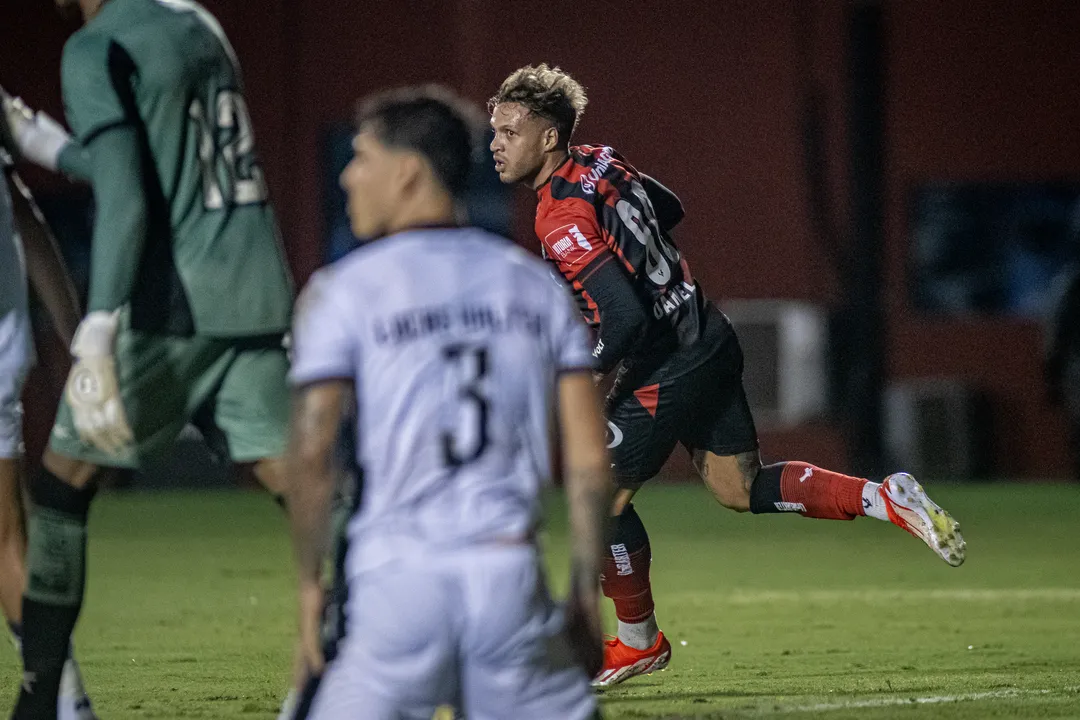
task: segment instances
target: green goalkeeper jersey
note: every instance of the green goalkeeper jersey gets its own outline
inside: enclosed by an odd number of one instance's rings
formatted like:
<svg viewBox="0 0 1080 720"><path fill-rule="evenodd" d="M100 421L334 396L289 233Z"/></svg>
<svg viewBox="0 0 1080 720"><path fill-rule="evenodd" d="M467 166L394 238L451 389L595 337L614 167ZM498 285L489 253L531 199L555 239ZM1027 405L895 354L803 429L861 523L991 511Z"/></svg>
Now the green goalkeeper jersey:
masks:
<svg viewBox="0 0 1080 720"><path fill-rule="evenodd" d="M130 287L116 290L92 268L90 311L129 303L133 328L155 332L217 336L261 335L288 330L294 293L260 164L257 158L236 55L216 20L204 8L188 0L108 0L98 15L69 39L63 54L62 81L67 119L79 143L87 148L114 128L132 128L140 148L146 220L142 243L109 234L109 225L95 228L93 258L111 250L96 247L98 243L117 243L110 259L129 265ZM109 176L94 168L95 195ZM93 163L108 162L108 156L89 153Z"/></svg>

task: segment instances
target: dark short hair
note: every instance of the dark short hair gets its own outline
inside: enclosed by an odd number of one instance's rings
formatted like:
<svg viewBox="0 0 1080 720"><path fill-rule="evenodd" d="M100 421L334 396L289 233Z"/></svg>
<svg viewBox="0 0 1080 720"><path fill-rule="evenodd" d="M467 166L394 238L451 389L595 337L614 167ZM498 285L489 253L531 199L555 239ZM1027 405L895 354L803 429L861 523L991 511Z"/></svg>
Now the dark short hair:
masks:
<svg viewBox="0 0 1080 720"><path fill-rule="evenodd" d="M545 62L535 66L525 66L515 71L503 82L498 92L488 100L488 112L493 112L495 107L502 103L519 103L535 114L548 120L557 128L561 144L568 145L574 131L584 111L588 101L585 88L567 73L557 67L551 68Z"/></svg>
<svg viewBox="0 0 1080 720"><path fill-rule="evenodd" d="M426 159L441 182L453 196L460 197L466 190L469 173L482 131L483 123L478 109L446 88L438 85L426 85L388 90L364 98L359 103L357 117L357 129L370 131L387 147L415 151Z"/></svg>

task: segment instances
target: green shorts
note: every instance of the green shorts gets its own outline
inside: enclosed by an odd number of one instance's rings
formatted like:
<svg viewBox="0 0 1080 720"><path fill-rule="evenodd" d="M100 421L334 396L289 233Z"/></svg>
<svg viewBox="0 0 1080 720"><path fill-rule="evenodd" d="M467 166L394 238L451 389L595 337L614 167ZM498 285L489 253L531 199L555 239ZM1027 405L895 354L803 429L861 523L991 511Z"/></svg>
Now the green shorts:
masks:
<svg viewBox="0 0 1080 720"><path fill-rule="evenodd" d="M125 411L135 439L131 448L120 456L109 455L79 440L66 399L61 401L50 439L50 449L62 455L103 466L137 468L168 450L188 422L198 428L215 451L239 463L282 456L286 448L289 416L288 361L281 334L243 338L189 337L148 334L121 327L116 350L118 381Z"/></svg>

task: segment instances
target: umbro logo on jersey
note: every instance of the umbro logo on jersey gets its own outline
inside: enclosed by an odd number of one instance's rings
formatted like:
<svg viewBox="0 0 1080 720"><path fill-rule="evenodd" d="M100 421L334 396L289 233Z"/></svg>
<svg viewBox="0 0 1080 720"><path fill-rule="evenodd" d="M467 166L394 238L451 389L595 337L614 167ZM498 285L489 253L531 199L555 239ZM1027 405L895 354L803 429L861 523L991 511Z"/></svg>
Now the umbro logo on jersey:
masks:
<svg viewBox="0 0 1080 720"><path fill-rule="evenodd" d="M591 244L580 230L576 224L563 225L547 235L548 238L562 236L555 242L550 244L551 248L553 254L560 259L566 259L573 249L575 245L584 251L589 252L593 249Z"/></svg>
<svg viewBox="0 0 1080 720"><path fill-rule="evenodd" d="M569 236L564 236L552 246L553 253L561 258L565 258L566 254L573 246L573 242Z"/></svg>
<svg viewBox="0 0 1080 720"><path fill-rule="evenodd" d="M588 241L584 235L579 229L577 225L572 225L569 230L570 234L575 240L578 246L587 251L592 251L592 245Z"/></svg>

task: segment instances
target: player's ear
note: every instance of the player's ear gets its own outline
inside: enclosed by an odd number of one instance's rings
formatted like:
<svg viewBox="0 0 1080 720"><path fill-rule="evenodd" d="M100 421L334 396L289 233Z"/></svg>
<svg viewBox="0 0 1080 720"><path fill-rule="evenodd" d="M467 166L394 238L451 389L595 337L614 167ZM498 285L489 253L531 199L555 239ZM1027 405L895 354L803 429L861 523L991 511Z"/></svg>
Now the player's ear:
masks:
<svg viewBox="0 0 1080 720"><path fill-rule="evenodd" d="M542 136L543 149L547 152L553 151L559 147L559 134L557 129L553 126L549 126L544 132Z"/></svg>
<svg viewBox="0 0 1080 720"><path fill-rule="evenodd" d="M396 165L394 182L399 193L412 192L422 181L425 169L423 161L417 153L407 152L402 154Z"/></svg>

